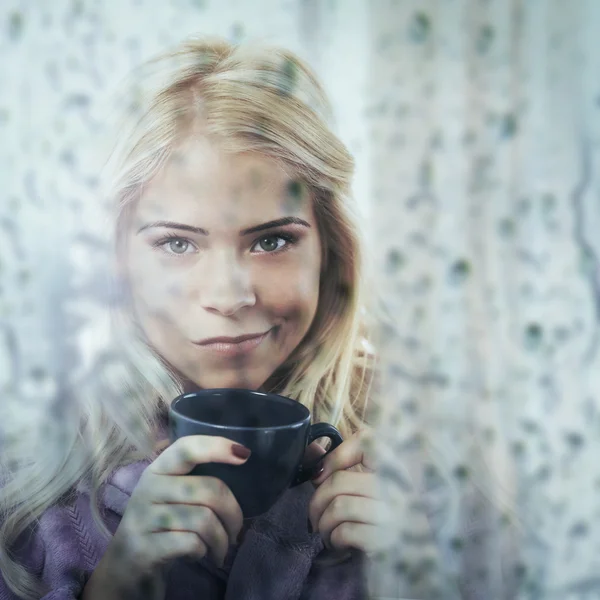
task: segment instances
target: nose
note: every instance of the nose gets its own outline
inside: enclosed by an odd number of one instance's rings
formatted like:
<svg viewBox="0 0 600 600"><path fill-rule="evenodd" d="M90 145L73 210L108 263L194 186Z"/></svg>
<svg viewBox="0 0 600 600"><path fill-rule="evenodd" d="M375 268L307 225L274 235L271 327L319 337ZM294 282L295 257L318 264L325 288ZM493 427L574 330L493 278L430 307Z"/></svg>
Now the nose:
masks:
<svg viewBox="0 0 600 600"><path fill-rule="evenodd" d="M199 282L201 303L205 310L227 316L233 315L241 309L255 304L256 300L249 269L243 265L237 257L229 255L223 255L214 258L213 263L204 276L206 280Z"/></svg>

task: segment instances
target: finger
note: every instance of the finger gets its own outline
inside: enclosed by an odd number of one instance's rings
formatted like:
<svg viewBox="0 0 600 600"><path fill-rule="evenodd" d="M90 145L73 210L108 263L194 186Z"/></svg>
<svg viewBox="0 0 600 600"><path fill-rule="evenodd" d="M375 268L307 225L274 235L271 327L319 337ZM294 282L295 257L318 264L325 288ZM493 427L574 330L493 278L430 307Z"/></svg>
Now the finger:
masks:
<svg viewBox="0 0 600 600"><path fill-rule="evenodd" d="M316 464L319 459L326 453L325 449L315 441L310 444L306 449L304 456L302 466L308 466Z"/></svg>
<svg viewBox="0 0 600 600"><path fill-rule="evenodd" d="M339 495L346 495L376 498L376 491L375 487L377 482L375 474L349 471L336 471L316 490L309 504L309 518L315 531L320 519L326 509L335 497Z"/></svg>
<svg viewBox="0 0 600 600"><path fill-rule="evenodd" d="M176 504L201 505L211 509L221 521L227 532L230 544L234 544L243 525L243 514L238 502L228 486L222 481L214 477L206 476L165 476L159 475L157 485L155 483L152 502L159 504Z"/></svg>
<svg viewBox="0 0 600 600"><path fill-rule="evenodd" d="M331 534L338 526L345 522L361 523L373 526L379 526L383 524L384 511L385 507L381 501L370 498L345 495L340 495L335 497L326 509L318 523L317 529L321 535L326 546L331 546L330 540Z"/></svg>
<svg viewBox="0 0 600 600"><path fill-rule="evenodd" d="M313 483L317 486L327 479L333 472L348 469L361 463L369 468L373 466L371 461L366 455L366 451L370 444L372 435L370 431L365 429L348 438L324 458L323 463L323 471L318 478L314 479Z"/></svg>
<svg viewBox="0 0 600 600"><path fill-rule="evenodd" d="M204 541L195 532L183 531L163 531L153 533L148 537L146 545L146 550L153 553L152 563L154 564L167 562L178 557L185 556L197 556L199 559L205 557L208 552L208 548Z"/></svg>
<svg viewBox="0 0 600 600"><path fill-rule="evenodd" d="M190 435L179 438L159 455L147 468L150 473L170 475L183 475L188 473L198 464L213 462L226 463L236 465L243 464L249 456L241 458L235 454L236 450L244 449L244 447L229 439L217 436Z"/></svg>
<svg viewBox="0 0 600 600"><path fill-rule="evenodd" d="M148 533L154 533L164 531L190 532L196 533L207 547L214 562L219 565L223 563L229 547L228 536L222 524L213 511L204 506L176 505L161 504L153 506L148 524Z"/></svg>
<svg viewBox="0 0 600 600"><path fill-rule="evenodd" d="M377 529L371 525L362 523L343 522L332 531L330 538L330 543L332 547L336 549L355 548L367 552L372 552L376 546L375 539Z"/></svg>

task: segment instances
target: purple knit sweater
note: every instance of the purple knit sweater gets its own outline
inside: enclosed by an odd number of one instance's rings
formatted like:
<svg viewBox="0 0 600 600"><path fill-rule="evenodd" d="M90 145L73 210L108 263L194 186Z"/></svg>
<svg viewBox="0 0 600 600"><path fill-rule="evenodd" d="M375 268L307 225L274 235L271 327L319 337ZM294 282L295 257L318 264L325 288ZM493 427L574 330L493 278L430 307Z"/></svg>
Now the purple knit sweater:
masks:
<svg viewBox="0 0 600 600"><path fill-rule="evenodd" d="M267 513L251 521L240 545L231 547L223 569L219 569L208 559L177 558L166 567L166 600L351 600L367 598L365 556L357 551L350 560L331 566L322 565L328 554L318 534L309 534L307 526L308 505L314 490L312 483L308 482L295 488L289 489ZM65 506L54 506L43 514L35 528L21 536L15 551L17 559L49 586L50 591L39 600L73 600L79 597L87 581L109 544L97 530L91 516L89 488L83 483L78 486L76 499ZM141 461L117 469L100 489L99 498L101 511L110 530L114 534L133 490L149 461ZM0 600L18 600L5 583L0 576Z"/></svg>

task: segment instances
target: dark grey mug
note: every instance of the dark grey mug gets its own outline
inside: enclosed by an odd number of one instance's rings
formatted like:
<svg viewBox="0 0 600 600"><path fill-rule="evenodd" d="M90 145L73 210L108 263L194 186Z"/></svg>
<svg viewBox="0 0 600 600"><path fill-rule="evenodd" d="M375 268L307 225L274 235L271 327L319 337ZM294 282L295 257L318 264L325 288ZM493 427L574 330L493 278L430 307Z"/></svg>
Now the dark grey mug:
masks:
<svg viewBox="0 0 600 600"><path fill-rule="evenodd" d="M303 466L303 458L307 446L318 438L327 437L332 443L328 453L340 445L343 440L338 430L328 423L310 424L310 411L297 401L275 394L242 389L210 389L185 394L175 399L169 408L169 438L171 443L181 437L189 435L207 435L220 436L236 441L253 451L246 463L238 466L220 463L198 464L188 475L212 476L221 480L229 487L239 503L245 518L251 518L265 513L287 489L309 480L316 472L316 467L323 457L319 457L315 465Z"/></svg>

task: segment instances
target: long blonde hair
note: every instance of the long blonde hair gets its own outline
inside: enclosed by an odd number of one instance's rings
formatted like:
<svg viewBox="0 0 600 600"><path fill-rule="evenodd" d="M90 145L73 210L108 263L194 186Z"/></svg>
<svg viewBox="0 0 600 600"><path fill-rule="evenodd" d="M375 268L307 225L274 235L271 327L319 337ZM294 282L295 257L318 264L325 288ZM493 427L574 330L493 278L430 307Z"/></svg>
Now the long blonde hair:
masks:
<svg viewBox="0 0 600 600"><path fill-rule="evenodd" d="M144 64L133 77L133 104L128 105L129 134L122 132L111 159L113 165L108 197L116 208L115 268L123 241L125 224L144 186L161 168L197 122L229 152L256 152L275 159L304 183L310 191L323 245L323 264L318 311L306 338L265 384L265 388L296 399L310 409L314 421L327 421L337 426L345 438L365 424L374 357L365 344L368 335L362 244L349 191L355 163L350 154L330 128L331 111L325 93L309 67L295 55L282 48L257 44L233 45L223 40L190 38L174 50ZM42 452L34 431L20 431L19 442L7 446L0 459L4 485L0 499L0 563L2 574L10 588L23 599L34 600L46 592L40 582L9 556L9 548L51 505L73 501L79 481L90 479L93 518L105 538L111 539L97 506L98 490L116 467L155 456L154 444L158 417L164 414L171 400L182 392L180 382L142 338L128 308L126 280L115 287L120 293L111 308L114 320L114 347L103 363L100 375L79 386L70 410L74 417L64 421L56 451L48 451L48 438Z"/></svg>

